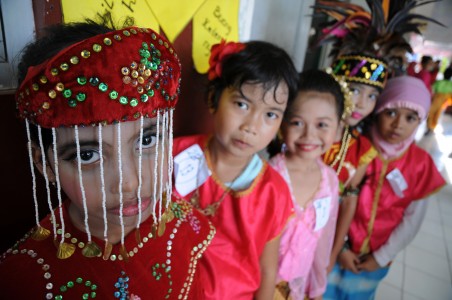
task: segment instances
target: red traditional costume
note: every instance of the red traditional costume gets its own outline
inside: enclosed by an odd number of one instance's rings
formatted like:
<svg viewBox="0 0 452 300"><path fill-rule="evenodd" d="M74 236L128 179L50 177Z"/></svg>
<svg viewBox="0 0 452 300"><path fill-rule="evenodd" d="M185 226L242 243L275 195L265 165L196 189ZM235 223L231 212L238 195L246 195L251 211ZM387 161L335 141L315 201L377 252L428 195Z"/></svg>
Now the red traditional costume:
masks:
<svg viewBox="0 0 452 300"><path fill-rule="evenodd" d="M49 237L43 241L34 241L29 234L2 255L0 264L1 298L9 299L129 299L202 299L202 287L199 278L198 260L212 239L215 230L207 220L188 203L182 201L169 204L175 218L166 223L166 229L162 237L152 230L153 219L149 218L141 224L139 230L141 239L137 241L137 234L130 234L125 237L124 245L128 252L129 257L127 262L122 257L120 243L114 245L109 258L105 260L101 257L86 258L82 253L82 249L86 243L86 233L80 231L70 222L66 222L65 237L77 248L74 254L66 259L60 259L55 255L58 242ZM50 214L40 224L45 227L52 228ZM102 246L103 241L94 237L93 241ZM66 208L63 210L64 220L69 218ZM58 208L55 212L58 221L60 218Z"/></svg>
<svg viewBox="0 0 452 300"><path fill-rule="evenodd" d="M292 212L291 194L283 178L273 169L264 162L262 169L249 188L245 190L237 192L232 191L226 194L215 215L210 218L215 227L217 232L208 249L204 254L199 266L202 277L205 278L204 287L207 299L252 299L260 284L260 269L259 260L266 243L279 236ZM227 189L213 173L198 189L199 203L200 207L204 208L220 199ZM203 149L210 170L212 170L209 162L208 145L208 135L193 136L174 139L174 156L196 143ZM189 202L195 191L184 197Z"/></svg>
<svg viewBox="0 0 452 300"><path fill-rule="evenodd" d="M367 164L378 154L369 140L365 137L361 135L356 131L354 131L350 138L350 142L346 152L343 164L338 176L341 189L341 191L344 186L353 176L359 166ZM334 143L330 149L323 155L324 161L327 165L331 165L337 172L340 162L333 165L332 164L340 151L343 141L339 141Z"/></svg>
<svg viewBox="0 0 452 300"><path fill-rule="evenodd" d="M367 171L367 178L362 188L359 196L358 207L350 228L349 235L352 250L356 253L367 253L372 252L380 248L387 240L392 232L402 220L404 212L411 202L427 198L431 194L437 192L441 187L445 185L445 181L437 169L428 153L413 143L404 154L397 158L389 160L385 160L380 156L372 161L369 165ZM403 193L404 197L400 198L392 189L388 180L385 180L387 175L396 168L401 172L407 183L408 187Z"/></svg>

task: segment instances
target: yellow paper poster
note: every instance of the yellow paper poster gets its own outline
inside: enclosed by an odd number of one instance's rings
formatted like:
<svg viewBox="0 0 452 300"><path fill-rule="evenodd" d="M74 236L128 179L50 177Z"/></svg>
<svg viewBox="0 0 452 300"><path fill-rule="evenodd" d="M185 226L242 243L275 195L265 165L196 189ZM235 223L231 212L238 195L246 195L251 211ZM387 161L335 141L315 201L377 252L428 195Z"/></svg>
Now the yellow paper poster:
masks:
<svg viewBox="0 0 452 300"><path fill-rule="evenodd" d="M192 19L196 12L206 0L147 0L149 7L153 12L169 41L173 43L176 38Z"/></svg>
<svg viewBox="0 0 452 300"><path fill-rule="evenodd" d="M63 18L65 23L72 22L78 22L83 21L88 18L98 22L103 19L107 20L108 24L117 28L134 25L141 27L149 27L159 32L159 29L157 21L150 10L146 0L99 0L95 1L91 0L62 0L62 6Z"/></svg>
<svg viewBox="0 0 452 300"><path fill-rule="evenodd" d="M218 43L223 39L227 41L238 41L238 22L239 4L240 0L232 0L228 1L220 0L207 0L194 17L193 22L193 43L192 45L193 59L196 70L200 73L206 73L209 67L208 62L209 59L211 46Z"/></svg>

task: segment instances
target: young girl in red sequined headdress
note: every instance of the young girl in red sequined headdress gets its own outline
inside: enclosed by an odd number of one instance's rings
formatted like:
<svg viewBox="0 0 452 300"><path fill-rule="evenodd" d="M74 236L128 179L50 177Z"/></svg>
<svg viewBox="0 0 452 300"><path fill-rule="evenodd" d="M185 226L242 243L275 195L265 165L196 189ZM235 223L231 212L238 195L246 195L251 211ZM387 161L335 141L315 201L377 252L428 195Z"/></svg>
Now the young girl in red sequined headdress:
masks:
<svg viewBox="0 0 452 300"><path fill-rule="evenodd" d="M19 69L21 85L16 95L19 116L26 122L29 156L34 186L36 174L35 167L44 177L48 193L47 201L50 207L50 183L55 186L58 197L58 207L42 220L38 220L38 200L35 192L36 227L1 256L0 267L1 297L7 299L173 299L202 299L198 267L198 261L213 237L215 231L205 216L193 209L189 203L171 200L172 141L172 114L179 95L180 64L174 49L165 39L151 29L132 27L116 30L92 23L76 23L51 27L46 36L29 45L25 50Z"/></svg>
<svg viewBox="0 0 452 300"><path fill-rule="evenodd" d="M210 61L211 67L209 74L209 104L214 120L213 134L177 138L174 143L175 163L175 189L179 195L189 201L212 221L218 232L200 263L200 270L206 279L205 296L209 299L271 299L274 291L280 233L292 211L292 204L288 188L282 177L258 156L257 152L263 150L276 134L288 102L292 101L297 89L297 73L290 58L285 51L269 43L256 41L245 43L222 43L213 47Z"/></svg>

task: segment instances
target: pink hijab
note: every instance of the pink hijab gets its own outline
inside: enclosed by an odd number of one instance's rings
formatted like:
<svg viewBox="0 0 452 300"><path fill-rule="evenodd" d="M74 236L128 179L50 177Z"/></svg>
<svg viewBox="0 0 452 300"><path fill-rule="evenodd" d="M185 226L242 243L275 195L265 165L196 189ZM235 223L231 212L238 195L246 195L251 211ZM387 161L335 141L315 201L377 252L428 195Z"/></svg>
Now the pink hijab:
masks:
<svg viewBox="0 0 452 300"><path fill-rule="evenodd" d="M409 76L400 76L388 80L387 84L379 98L375 108L375 114L380 114L384 109L401 108L407 108L416 111L421 120L425 119L429 110L431 102L430 94L423 81L417 78ZM414 140L416 131L408 138L400 143L396 144L390 144L383 139L379 133L375 125L373 125L370 130L372 142L384 159L388 159L396 157L403 153L411 144Z"/></svg>

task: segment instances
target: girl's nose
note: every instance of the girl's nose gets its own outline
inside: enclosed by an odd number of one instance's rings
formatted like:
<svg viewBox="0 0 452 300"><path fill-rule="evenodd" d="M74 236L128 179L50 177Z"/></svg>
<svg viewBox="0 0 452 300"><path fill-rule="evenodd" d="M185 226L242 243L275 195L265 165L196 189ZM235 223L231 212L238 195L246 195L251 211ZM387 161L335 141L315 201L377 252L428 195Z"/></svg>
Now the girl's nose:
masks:
<svg viewBox="0 0 452 300"><path fill-rule="evenodd" d="M355 102L356 107L360 108L364 107L365 101L366 101L365 99L365 95L361 93L357 96L356 104Z"/></svg>
<svg viewBox="0 0 452 300"><path fill-rule="evenodd" d="M257 127L258 129L260 125L259 123L259 119L257 115L255 114L249 114L241 126L241 130L242 130L250 134L256 135L257 131Z"/></svg>
<svg viewBox="0 0 452 300"><path fill-rule="evenodd" d="M129 158L129 155L122 154L121 159L121 165L117 161L114 165L113 163L111 168L104 171L111 176L110 190L114 193L119 193L120 189L124 193L133 193L137 191L139 182L138 175L138 170L137 165L134 158Z"/></svg>

